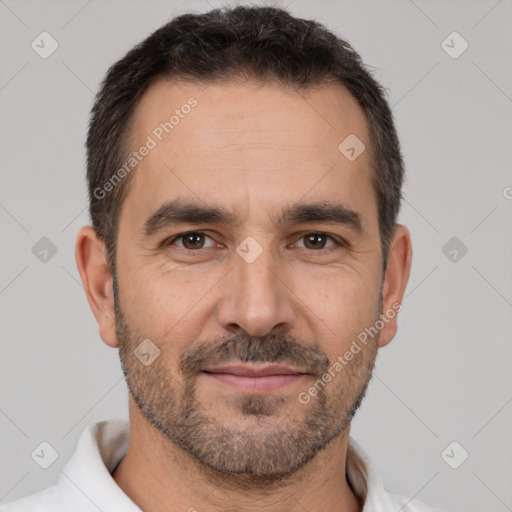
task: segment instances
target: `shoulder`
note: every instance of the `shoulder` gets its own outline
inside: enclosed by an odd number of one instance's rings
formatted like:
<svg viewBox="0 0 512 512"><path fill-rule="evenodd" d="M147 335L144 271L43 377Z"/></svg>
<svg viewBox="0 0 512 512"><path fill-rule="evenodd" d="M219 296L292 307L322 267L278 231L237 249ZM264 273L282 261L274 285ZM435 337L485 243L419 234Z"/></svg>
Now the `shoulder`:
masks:
<svg viewBox="0 0 512 512"><path fill-rule="evenodd" d="M57 485L52 486L17 500L1 505L0 506L0 512L58 512L63 510L60 495L57 491Z"/></svg>
<svg viewBox="0 0 512 512"><path fill-rule="evenodd" d="M385 487L382 479L378 472L376 467L368 455L358 443L350 436L347 451L347 478L356 495L360 497L364 503L363 512L442 512L437 509L431 507L418 500L397 493L389 492Z"/></svg>
<svg viewBox="0 0 512 512"><path fill-rule="evenodd" d="M138 510L112 479L110 472L127 452L129 440L129 422L117 418L94 423L86 427L80 437L75 451L59 475L58 482L51 486L17 500L0 505L0 512L96 512L108 509L115 505L116 510L133 511Z"/></svg>

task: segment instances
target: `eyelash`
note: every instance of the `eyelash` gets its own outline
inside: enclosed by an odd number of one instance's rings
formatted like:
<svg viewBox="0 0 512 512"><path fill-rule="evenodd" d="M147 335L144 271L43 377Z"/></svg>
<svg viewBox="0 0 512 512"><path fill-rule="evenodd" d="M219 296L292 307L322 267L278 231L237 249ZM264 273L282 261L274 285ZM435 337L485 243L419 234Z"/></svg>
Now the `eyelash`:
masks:
<svg viewBox="0 0 512 512"><path fill-rule="evenodd" d="M166 248L172 245L176 241L188 235L195 234L203 235L208 238L213 239L203 231L188 231L173 236L167 239L162 243L162 247ZM312 235L320 235L325 237L329 239L333 242L339 247L349 248L349 243L342 239L337 239L330 235L324 232L309 232L302 235L299 240ZM179 247L179 249L192 253L204 250L209 248L209 247L198 249L188 249L183 247ZM314 249L310 249L311 252L322 253L320 252L328 251L336 247L332 246L330 247L324 248L316 250Z"/></svg>

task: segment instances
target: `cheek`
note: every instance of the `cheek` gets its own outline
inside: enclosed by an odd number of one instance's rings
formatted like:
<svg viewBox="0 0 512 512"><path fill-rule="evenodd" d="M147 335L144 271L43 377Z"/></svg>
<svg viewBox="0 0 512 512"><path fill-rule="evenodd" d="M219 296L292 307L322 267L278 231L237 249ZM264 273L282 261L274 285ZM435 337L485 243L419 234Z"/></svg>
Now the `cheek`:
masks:
<svg viewBox="0 0 512 512"><path fill-rule="evenodd" d="M314 279L305 281L303 289L296 292L298 296L303 297L303 302L306 306L303 312L310 317L313 324L318 326L317 339L322 340L322 345L329 358L335 357L344 351L346 346L361 332L376 320L379 290L354 274L337 272L326 279Z"/></svg>
<svg viewBox="0 0 512 512"><path fill-rule="evenodd" d="M301 283L298 295L307 299L313 310L320 313L327 318L345 320L355 316L354 320L357 324L357 315L363 320L368 312L374 313L378 294L377 284L372 281L372 276L366 277L363 273L347 267L335 269L331 272L300 279L296 282Z"/></svg>
<svg viewBox="0 0 512 512"><path fill-rule="evenodd" d="M187 275L179 269L174 272L169 270L168 266L164 268L152 268L148 266L132 273L130 282L126 282L124 288L127 292L122 298L122 306L132 328L137 330L143 338L150 338L161 350L160 360L169 368L177 368L179 356L187 349L191 347L191 340L199 339L209 311L206 307L207 302L205 298L215 282L212 276L204 276L196 280Z"/></svg>
<svg viewBox="0 0 512 512"><path fill-rule="evenodd" d="M132 269L127 273L126 284L122 290L126 292L123 298L123 305L129 310L133 318L156 327L162 324L174 323L188 314L200 298L204 296L208 289L208 279L193 279L177 266L161 265L153 266L147 262L136 269Z"/></svg>

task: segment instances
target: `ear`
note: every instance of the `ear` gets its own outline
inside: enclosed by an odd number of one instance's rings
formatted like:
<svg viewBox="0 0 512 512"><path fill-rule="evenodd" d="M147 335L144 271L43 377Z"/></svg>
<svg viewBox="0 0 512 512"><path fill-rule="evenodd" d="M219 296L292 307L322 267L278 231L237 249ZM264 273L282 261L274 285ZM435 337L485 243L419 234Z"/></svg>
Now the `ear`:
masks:
<svg viewBox="0 0 512 512"><path fill-rule="evenodd" d="M89 304L99 326L99 333L102 340L108 345L114 348L118 346L118 342L115 327L115 318L113 284L112 277L107 262L104 242L97 236L93 226L83 226L78 232L75 249L75 257L77 265Z"/></svg>
<svg viewBox="0 0 512 512"><path fill-rule="evenodd" d="M384 280L382 293L383 297L381 314L384 321L384 327L381 329L379 337L379 348L387 345L394 337L397 331L397 319L398 313L401 308L402 300L409 277L412 258L412 245L409 231L406 226L398 224L395 229L390 245L387 267Z"/></svg>

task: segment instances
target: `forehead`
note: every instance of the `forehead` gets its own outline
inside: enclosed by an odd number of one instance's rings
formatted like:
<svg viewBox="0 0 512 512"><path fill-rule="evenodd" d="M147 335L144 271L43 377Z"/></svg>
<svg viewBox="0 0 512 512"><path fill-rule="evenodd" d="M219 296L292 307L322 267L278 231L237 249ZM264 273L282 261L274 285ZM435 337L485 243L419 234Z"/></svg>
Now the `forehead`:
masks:
<svg viewBox="0 0 512 512"><path fill-rule="evenodd" d="M370 153L364 150L356 160L350 161L338 147L348 137L356 137L369 149L368 127L364 112L347 90L336 83L319 88L296 90L253 82L236 82L200 84L159 80L145 92L135 110L131 123L130 144L134 152L144 147L150 148L138 162L126 202L130 202L133 213L142 215L170 199L184 196L198 200L232 203L233 211L240 210L234 199L258 199L261 206L266 199L269 205L280 200L290 203L309 193L310 199L336 198L343 189L347 200L355 206L362 200L368 201L370 190Z"/></svg>
<svg viewBox="0 0 512 512"><path fill-rule="evenodd" d="M132 126L132 142L142 142L148 134L157 140L172 138L177 143L186 140L190 143L181 147L181 153L190 149L194 155L198 149L214 149L235 132L243 144L244 134L254 138L256 131L262 142L271 142L275 144L294 145L298 153L306 151L313 146L331 153L342 139L349 134L356 134L362 139L367 139L367 123L365 114L348 90L337 83L314 88L293 90L276 85L264 85L255 81L200 84L159 80L144 93L134 112ZM172 125L168 133L161 125L166 123ZM203 137L214 132L215 137Z"/></svg>

